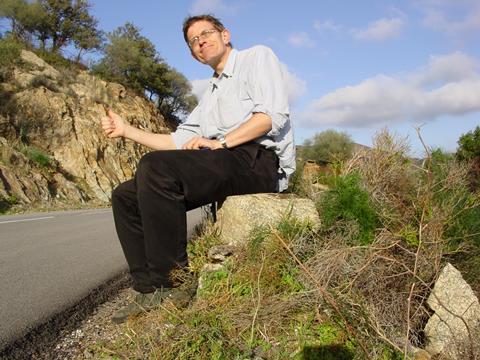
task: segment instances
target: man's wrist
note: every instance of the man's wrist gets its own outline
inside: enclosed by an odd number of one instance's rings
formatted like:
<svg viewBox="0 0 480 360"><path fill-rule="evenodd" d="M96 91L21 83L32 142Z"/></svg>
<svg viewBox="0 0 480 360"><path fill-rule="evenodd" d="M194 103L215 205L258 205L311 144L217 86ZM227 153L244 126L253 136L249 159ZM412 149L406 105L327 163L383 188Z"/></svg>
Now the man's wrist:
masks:
<svg viewBox="0 0 480 360"><path fill-rule="evenodd" d="M227 149L228 149L228 148L225 136L224 135L221 135L217 136L216 140L220 143L222 148Z"/></svg>

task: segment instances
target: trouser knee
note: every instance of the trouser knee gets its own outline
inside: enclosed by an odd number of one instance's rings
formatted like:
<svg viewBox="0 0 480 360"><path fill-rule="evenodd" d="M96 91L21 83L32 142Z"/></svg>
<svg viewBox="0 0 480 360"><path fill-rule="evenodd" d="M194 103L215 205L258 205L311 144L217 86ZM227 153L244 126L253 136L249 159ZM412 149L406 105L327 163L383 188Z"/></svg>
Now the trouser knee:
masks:
<svg viewBox="0 0 480 360"><path fill-rule="evenodd" d="M132 197L132 187L131 180L125 182L118 185L112 192L111 196L112 208L117 208L122 204L123 204Z"/></svg>
<svg viewBox="0 0 480 360"><path fill-rule="evenodd" d="M175 166L171 152L165 151L156 151L145 154L139 161L135 177L137 187L139 192L148 188L152 189L165 188L170 188L175 185L175 173L174 168Z"/></svg>

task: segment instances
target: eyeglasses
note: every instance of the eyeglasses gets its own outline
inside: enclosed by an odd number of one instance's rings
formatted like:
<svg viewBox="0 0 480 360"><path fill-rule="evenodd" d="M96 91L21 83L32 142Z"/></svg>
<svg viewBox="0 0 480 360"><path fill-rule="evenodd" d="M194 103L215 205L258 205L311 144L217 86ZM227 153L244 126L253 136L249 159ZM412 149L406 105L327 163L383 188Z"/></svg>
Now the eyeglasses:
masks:
<svg viewBox="0 0 480 360"><path fill-rule="evenodd" d="M199 43L200 40L209 38L211 35L220 30L215 29L211 29L209 30L205 30L203 31L198 35L191 38L188 43L191 48L195 46Z"/></svg>

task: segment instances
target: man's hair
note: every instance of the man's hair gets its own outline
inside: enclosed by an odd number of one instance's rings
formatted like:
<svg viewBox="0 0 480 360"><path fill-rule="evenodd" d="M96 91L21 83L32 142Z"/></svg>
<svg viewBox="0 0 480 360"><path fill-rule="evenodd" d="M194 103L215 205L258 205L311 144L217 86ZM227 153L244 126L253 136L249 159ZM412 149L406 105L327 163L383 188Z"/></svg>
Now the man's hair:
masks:
<svg viewBox="0 0 480 360"><path fill-rule="evenodd" d="M189 44L189 41L187 33L189 29L195 22L200 21L206 21L211 23L215 29L221 32L225 29L225 27L221 21L217 18L214 16L210 14L204 14L202 15L190 16L185 19L183 23L183 32L184 38L187 44ZM233 47L231 43L230 43L226 45Z"/></svg>

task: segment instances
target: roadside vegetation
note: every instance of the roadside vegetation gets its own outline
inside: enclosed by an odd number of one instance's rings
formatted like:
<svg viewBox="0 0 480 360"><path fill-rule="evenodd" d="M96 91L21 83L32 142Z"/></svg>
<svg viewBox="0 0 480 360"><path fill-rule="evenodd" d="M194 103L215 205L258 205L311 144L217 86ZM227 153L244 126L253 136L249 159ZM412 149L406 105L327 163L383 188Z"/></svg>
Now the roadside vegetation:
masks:
<svg viewBox="0 0 480 360"><path fill-rule="evenodd" d="M448 261L458 268L479 295L480 233L480 196L469 188L468 176L471 163L437 149L425 148L426 156L422 162L408 158L409 146L404 140L382 131L375 138L373 148L360 150L338 164L338 172L319 176L319 181L329 185L329 190L318 193L313 197L322 221L318 229L287 216L276 228L260 227L252 232L248 241L221 269L204 274L195 302L188 309L177 309L168 303L161 309L129 322L125 325L124 336L90 346L89 350L98 358L109 356L116 358L208 359L398 359L413 358L413 347L423 347L425 343L423 329L430 313L426 300L441 268ZM207 225L201 236L189 246L192 270L198 274L208 261L207 251L219 241L214 227ZM472 344L458 344L457 353L480 357L479 345L474 339ZM473 340L478 329L471 329Z"/></svg>

